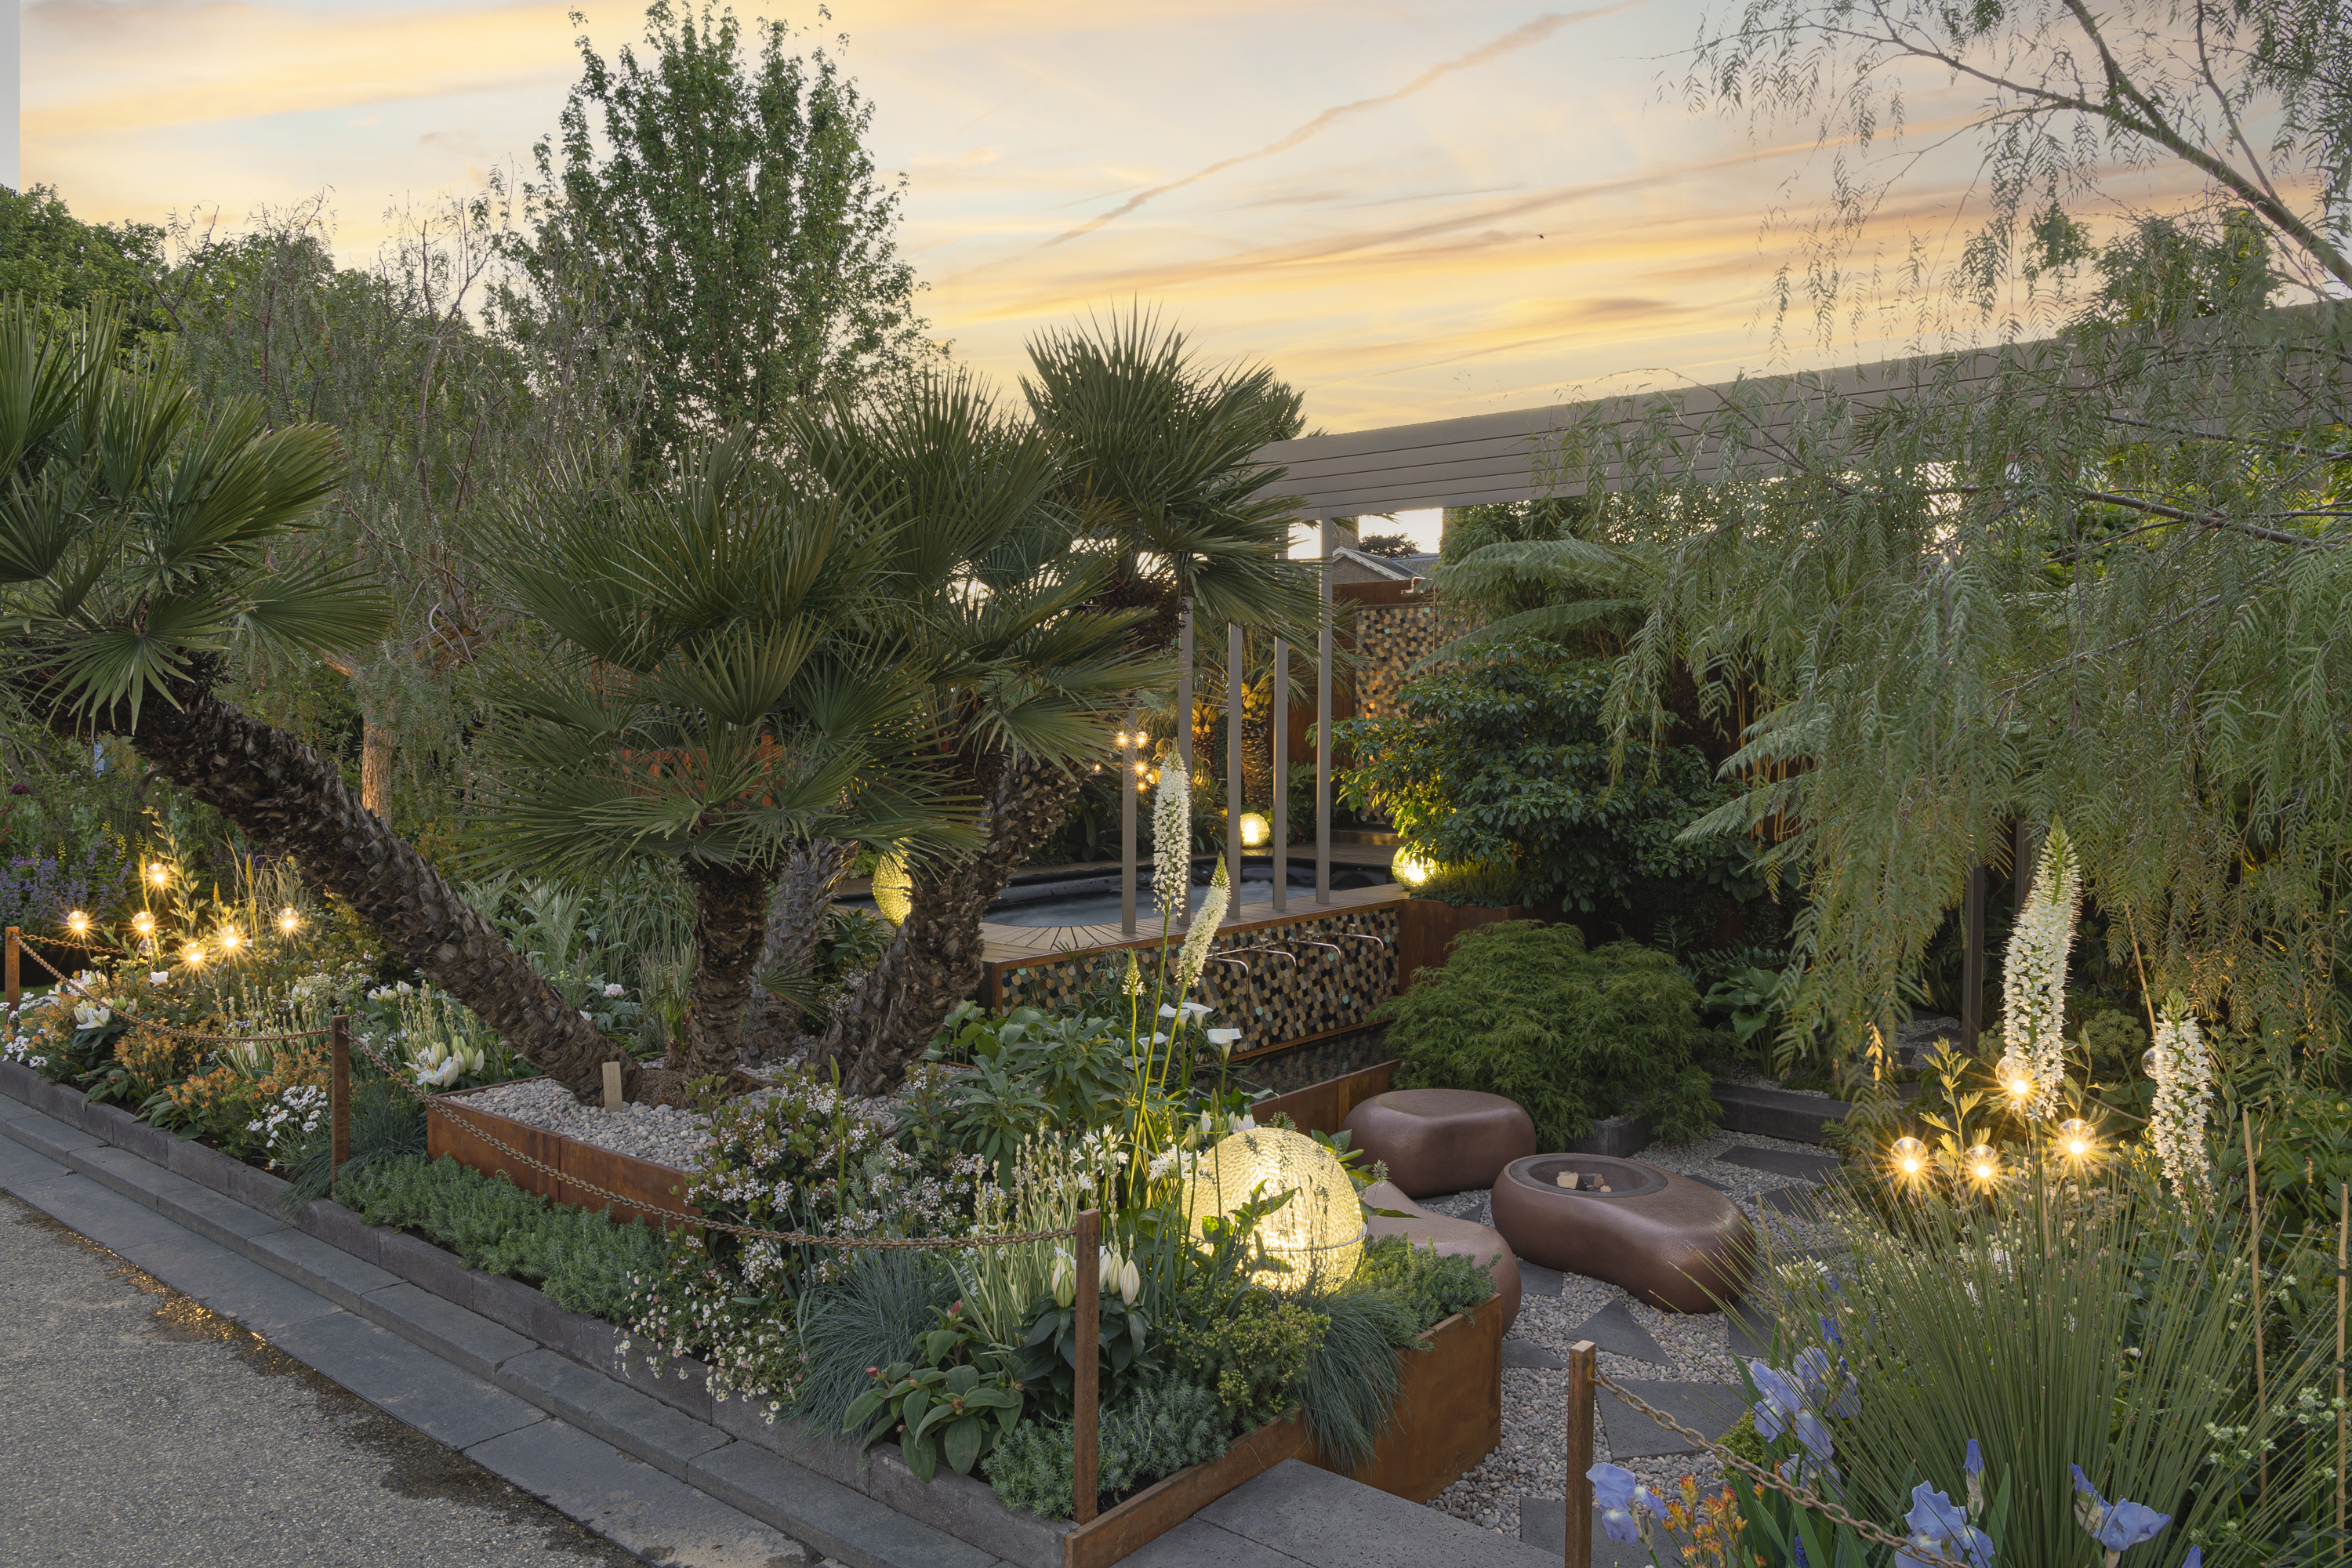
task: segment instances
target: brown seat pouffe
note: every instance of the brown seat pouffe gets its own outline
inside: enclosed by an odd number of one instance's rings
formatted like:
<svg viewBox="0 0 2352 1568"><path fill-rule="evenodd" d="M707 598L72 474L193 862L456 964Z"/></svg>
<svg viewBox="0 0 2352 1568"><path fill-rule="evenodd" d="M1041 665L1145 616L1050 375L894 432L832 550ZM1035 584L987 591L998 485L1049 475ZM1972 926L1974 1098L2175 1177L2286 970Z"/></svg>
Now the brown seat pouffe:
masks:
<svg viewBox="0 0 2352 1568"><path fill-rule="evenodd" d="M1746 1215L1724 1194L1705 1184L1641 1162L1570 1153L1539 1155L1513 1162L1495 1182L1490 1204L1494 1223L1518 1257L1546 1267L1615 1283L1646 1304L1679 1312L1707 1312L1737 1296L1748 1279L1757 1252L1755 1232ZM1582 1190L1560 1184L1560 1178L1595 1178L1610 1191Z"/></svg>
<svg viewBox="0 0 2352 1568"><path fill-rule="evenodd" d="M1421 1209L1390 1183L1375 1183L1362 1190L1362 1200L1373 1208L1393 1211L1406 1216L1399 1219L1375 1214L1367 1220L1367 1240L1390 1236L1401 1237L1414 1247L1433 1247L1440 1257L1470 1256L1486 1264L1494 1279L1504 1316L1500 1331L1507 1333L1519 1312L1523 1287L1517 1259L1504 1237L1487 1226Z"/></svg>
<svg viewBox="0 0 2352 1568"><path fill-rule="evenodd" d="M1486 1188L1511 1161L1535 1153L1538 1148L1531 1118L1520 1106L1503 1097L1476 1091L1444 1089L1391 1090L1359 1102L1343 1123L1355 1147L1388 1165L1388 1180L1409 1196L1417 1197Z"/></svg>

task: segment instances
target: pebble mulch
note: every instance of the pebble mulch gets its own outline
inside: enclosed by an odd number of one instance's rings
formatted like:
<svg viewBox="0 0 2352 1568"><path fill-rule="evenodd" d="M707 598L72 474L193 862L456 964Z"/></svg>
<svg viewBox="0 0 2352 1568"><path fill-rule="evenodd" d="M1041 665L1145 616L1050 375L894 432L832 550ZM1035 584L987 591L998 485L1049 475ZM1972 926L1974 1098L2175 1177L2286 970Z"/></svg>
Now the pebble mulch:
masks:
<svg viewBox="0 0 2352 1568"><path fill-rule="evenodd" d="M1683 1384L1727 1412L1737 1409L1738 1379L1730 1323L1722 1314L1682 1315L1644 1306L1615 1286L1584 1277L1524 1269L1529 1287L1506 1343L1502 1386L1503 1443L1479 1465L1426 1506L1516 1539L1522 1498L1559 1498L1565 1494L1567 1373L1552 1367L1510 1363L1556 1359L1564 1366L1568 1350L1597 1314L1614 1306L1648 1336L1659 1359L1601 1351L1601 1371L1621 1381ZM1769 1251L1784 1255L1819 1247L1831 1240L1818 1226L1763 1203L1765 1194L1811 1186L1804 1179L1722 1159L1736 1152L1798 1166L1828 1154L1819 1146L1734 1132L1720 1132L1687 1146L1653 1145L1634 1158L1712 1184L1733 1198L1767 1237ZM1621 1459L1610 1451L1605 1420L1596 1441L1599 1457L1624 1464L1657 1494L1672 1499L1687 1473L1703 1488L1721 1479L1717 1464L1692 1453ZM1489 1193L1476 1191L1419 1200L1426 1209L1490 1224ZM1558 1295L1540 1293L1557 1279Z"/></svg>
<svg viewBox="0 0 2352 1568"><path fill-rule="evenodd" d="M598 1146L681 1170L694 1169L709 1142L708 1119L678 1107L630 1104L616 1111L578 1101L563 1086L542 1078L494 1085L466 1097L468 1105Z"/></svg>

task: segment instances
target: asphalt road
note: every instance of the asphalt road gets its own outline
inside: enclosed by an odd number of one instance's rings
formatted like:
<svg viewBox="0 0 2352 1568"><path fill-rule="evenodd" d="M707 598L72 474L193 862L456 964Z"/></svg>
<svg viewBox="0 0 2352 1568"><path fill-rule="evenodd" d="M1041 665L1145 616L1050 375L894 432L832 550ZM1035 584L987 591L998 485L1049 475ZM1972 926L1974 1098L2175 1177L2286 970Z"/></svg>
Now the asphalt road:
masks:
<svg viewBox="0 0 2352 1568"><path fill-rule="evenodd" d="M312 1565L600 1568L643 1561L402 1423L11 1196L0 1194L0 1565L72 1564L79 1568L309 1568Z"/></svg>

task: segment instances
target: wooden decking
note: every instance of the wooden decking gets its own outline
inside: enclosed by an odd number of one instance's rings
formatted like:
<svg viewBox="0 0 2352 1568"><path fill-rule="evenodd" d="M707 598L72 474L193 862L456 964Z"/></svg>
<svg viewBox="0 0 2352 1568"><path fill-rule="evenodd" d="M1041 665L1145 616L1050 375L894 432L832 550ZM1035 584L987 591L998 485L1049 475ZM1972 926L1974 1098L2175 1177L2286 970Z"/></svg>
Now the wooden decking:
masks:
<svg viewBox="0 0 2352 1568"><path fill-rule="evenodd" d="M1114 949L1138 942L1156 942L1161 935L1160 921L1139 919L1136 937L1126 937L1118 921L1070 926L1024 926L983 922L982 929L984 962L1023 963L1074 952ZM1392 883L1360 889L1333 890L1328 905L1317 904L1312 890L1291 889L1286 910L1277 916L1266 901L1240 906L1220 924L1220 931L1245 930L1252 926L1338 912L1403 900L1408 889Z"/></svg>

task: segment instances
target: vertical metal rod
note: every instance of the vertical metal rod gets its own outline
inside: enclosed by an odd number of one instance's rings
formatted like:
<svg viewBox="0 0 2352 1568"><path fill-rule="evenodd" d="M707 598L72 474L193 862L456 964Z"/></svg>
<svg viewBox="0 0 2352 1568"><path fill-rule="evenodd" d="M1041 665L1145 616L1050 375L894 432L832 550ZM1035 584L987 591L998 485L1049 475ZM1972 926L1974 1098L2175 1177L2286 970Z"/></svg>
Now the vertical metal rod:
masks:
<svg viewBox="0 0 2352 1568"><path fill-rule="evenodd" d="M1320 571L1318 589L1316 780L1315 784L1316 866L1315 904L1330 904L1331 781L1330 777L1333 662L1335 650L1334 608L1330 563L1336 531L1328 519L1320 524Z"/></svg>
<svg viewBox="0 0 2352 1568"><path fill-rule="evenodd" d="M5 927L5 1015L12 1037L21 1000L20 949L20 928L14 926Z"/></svg>
<svg viewBox="0 0 2352 1568"><path fill-rule="evenodd" d="M1287 840L1289 823L1287 802L1288 742L1287 738L1289 647L1278 638L1274 645L1274 667L1271 695L1270 739L1272 784L1271 817L1271 911L1279 915L1286 910Z"/></svg>
<svg viewBox="0 0 2352 1568"><path fill-rule="evenodd" d="M1076 1363L1074 1369L1074 1498L1076 1522L1084 1525L1096 1518L1098 1479L1099 1253L1102 1214L1090 1208L1077 1216L1075 1300Z"/></svg>
<svg viewBox="0 0 2352 1568"><path fill-rule="evenodd" d="M1980 861L1971 868L1967 879L1963 913L1964 957L1961 987L1961 1048L1969 1054L1977 1051L1981 1026L1985 961L1985 928L1986 868Z"/></svg>
<svg viewBox="0 0 2352 1568"><path fill-rule="evenodd" d="M2252 1342L2258 1425L2265 1418L2267 1403L2263 1337L2263 1311L2261 1256L2262 1225L2258 1171L2250 1110L2242 1106L2242 1121L2245 1140L2248 1194ZM2267 1491L2268 1465L2266 1450L2258 1460L2258 1496Z"/></svg>
<svg viewBox="0 0 2352 1568"><path fill-rule="evenodd" d="M1179 607L1179 667L1177 679L1175 727L1177 748L1190 787L1195 786L1192 723L1194 662L1194 630L1192 604L1188 596ZM1161 931L1190 927L1191 908L1188 879L1181 908L1162 911ZM1186 824L1187 842L1176 849L1178 857L1190 858L1190 825Z"/></svg>
<svg viewBox="0 0 2352 1568"><path fill-rule="evenodd" d="M1135 937L1138 926L1136 882L1139 857L1138 832L1138 796L1141 787L1136 765L1139 746L1137 732L1140 716L1132 710L1129 714L1119 750L1121 807L1121 928L1123 936Z"/></svg>
<svg viewBox="0 0 2352 1568"><path fill-rule="evenodd" d="M350 1159L350 1049L347 1015L336 1014L331 1019L330 1035L331 1194L335 1190L341 1166Z"/></svg>
<svg viewBox="0 0 2352 1568"><path fill-rule="evenodd" d="M1246 635L1243 625L1229 622L1228 634L1226 698L1227 743L1226 773L1226 859L1231 888L1230 909L1237 912L1243 895L1244 849L1241 819L1244 813L1244 782Z"/></svg>
<svg viewBox="0 0 2352 1568"><path fill-rule="evenodd" d="M2338 1451L2336 1474L2336 1527L2338 1536L2336 1555L2340 1561L2344 1553L2343 1534L2346 1523L2347 1453L2346 1361L2347 1345L2347 1263L2352 1263L2352 1184L2339 1184L2339 1238L2337 1257L2338 1288L2337 1293L2336 1401L2338 1411Z"/></svg>
<svg viewBox="0 0 2352 1568"><path fill-rule="evenodd" d="M1564 1568L1591 1568L1592 1486L1586 1474L1593 1464L1596 1348L1591 1341L1579 1341L1568 1352L1569 1399L1564 1516L1565 1534Z"/></svg>

